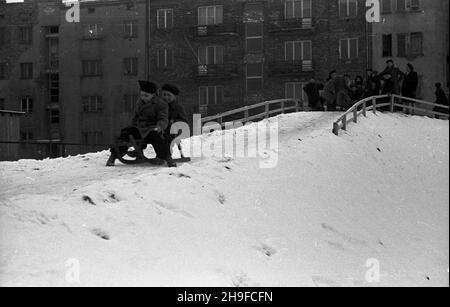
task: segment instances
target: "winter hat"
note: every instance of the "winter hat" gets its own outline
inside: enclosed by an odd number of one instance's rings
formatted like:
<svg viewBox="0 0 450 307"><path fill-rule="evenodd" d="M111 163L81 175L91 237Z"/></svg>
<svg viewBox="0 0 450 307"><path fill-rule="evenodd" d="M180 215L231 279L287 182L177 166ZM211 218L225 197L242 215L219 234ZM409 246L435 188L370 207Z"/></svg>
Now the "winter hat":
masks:
<svg viewBox="0 0 450 307"><path fill-rule="evenodd" d="M180 91L176 86L168 84L165 84L161 89L162 91L166 91L171 93L176 96L178 96L180 92Z"/></svg>
<svg viewBox="0 0 450 307"><path fill-rule="evenodd" d="M411 69L409 70L414 71L414 66L410 63L407 64L407 66Z"/></svg>
<svg viewBox="0 0 450 307"><path fill-rule="evenodd" d="M138 81L141 89L141 91L152 94L154 94L157 92L158 88L158 87L155 83L147 81L140 80Z"/></svg>
<svg viewBox="0 0 450 307"><path fill-rule="evenodd" d="M386 61L386 64L390 64L388 63L394 64L394 61L391 59L390 59Z"/></svg>

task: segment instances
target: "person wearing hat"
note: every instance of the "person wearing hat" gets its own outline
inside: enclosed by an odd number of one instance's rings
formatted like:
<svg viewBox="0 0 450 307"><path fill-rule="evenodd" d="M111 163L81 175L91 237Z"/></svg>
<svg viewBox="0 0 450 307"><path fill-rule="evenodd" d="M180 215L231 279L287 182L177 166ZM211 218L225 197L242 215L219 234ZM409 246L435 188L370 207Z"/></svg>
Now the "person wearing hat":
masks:
<svg viewBox="0 0 450 307"><path fill-rule="evenodd" d="M390 74L392 82L393 82L393 89L392 94L400 94L400 84L403 78L403 73L400 69L395 66L394 61L391 59L386 61L386 65L387 65L384 71L380 74L383 79L386 74Z"/></svg>
<svg viewBox="0 0 450 307"><path fill-rule="evenodd" d="M435 86L436 89L435 94L436 98L435 103L444 106L449 106L449 102L447 96L445 92L442 88L442 84L440 83L436 83ZM436 106L433 110L435 112L443 113L448 115L449 113L449 109L440 106ZM436 118L440 118L441 116L436 114Z"/></svg>
<svg viewBox="0 0 450 307"><path fill-rule="evenodd" d="M401 93L402 93L402 96L415 99L418 86L418 76L417 72L414 71L414 67L411 63L407 63L407 71L405 75L404 76Z"/></svg>
<svg viewBox="0 0 450 307"><path fill-rule="evenodd" d="M168 104L169 108L169 123L167 128L164 134L165 140L170 147L174 139L178 137L180 133L175 134L171 134L170 129L171 131L171 127L174 123L181 122L188 123L188 117L183 106L179 103L178 98L180 91L176 86L170 84L166 84L161 87L160 93L160 97ZM181 147L179 143L177 148L179 148L182 156Z"/></svg>
<svg viewBox="0 0 450 307"><path fill-rule="evenodd" d="M165 142L162 135L168 125L168 105L162 99L157 96L158 86L152 82L144 81L139 81L141 91L139 100L136 107L136 111L130 127L123 129L119 137L119 141L128 142L131 135L136 139L145 140L145 143L152 145L157 155L161 162L166 161L169 167L177 167L172 158L169 148ZM125 146L119 146L119 153L112 148L111 153L106 165L114 167L116 158L123 157L127 152L128 148Z"/></svg>

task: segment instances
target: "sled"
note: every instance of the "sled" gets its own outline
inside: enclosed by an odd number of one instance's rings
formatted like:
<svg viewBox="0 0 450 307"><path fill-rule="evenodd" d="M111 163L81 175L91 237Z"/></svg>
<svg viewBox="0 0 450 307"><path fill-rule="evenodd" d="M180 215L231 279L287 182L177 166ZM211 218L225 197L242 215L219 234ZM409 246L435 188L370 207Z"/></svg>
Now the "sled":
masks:
<svg viewBox="0 0 450 307"><path fill-rule="evenodd" d="M115 143L114 148L118 160L122 163L128 165L145 164L149 164L157 166L165 165L166 161L156 158L147 158L143 152L142 148L146 145L143 140L136 140L131 134L129 137L129 142L120 141ZM182 156L182 157L177 159L173 159L174 162L178 164L184 163L191 162L191 158L185 157L184 156L182 151L181 144L179 144L178 147ZM121 157L119 148L121 146L130 148L132 147L135 149L132 151L128 151L125 156Z"/></svg>

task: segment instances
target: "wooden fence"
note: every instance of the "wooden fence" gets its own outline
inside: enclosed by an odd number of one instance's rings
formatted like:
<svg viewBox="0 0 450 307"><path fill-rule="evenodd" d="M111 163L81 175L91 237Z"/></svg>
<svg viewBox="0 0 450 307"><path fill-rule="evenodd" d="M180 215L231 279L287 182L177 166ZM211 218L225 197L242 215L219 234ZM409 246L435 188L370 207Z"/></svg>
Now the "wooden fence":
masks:
<svg viewBox="0 0 450 307"><path fill-rule="evenodd" d="M215 121L224 127L228 117L228 121L239 121L244 123L255 120L258 120L289 112L298 112L303 110L303 104L301 100L293 99L281 99L277 100L263 102L256 104L236 109L222 113L212 116L202 118L202 124Z"/></svg>
<svg viewBox="0 0 450 307"><path fill-rule="evenodd" d="M333 124L333 134L338 135L340 130L347 130L348 124L352 122L357 123L360 116L366 116L368 112L372 112L375 114L382 108L386 108L392 113L398 109L406 113L415 114L418 112L426 116L449 118L449 112L445 113L434 111L435 107L439 107L442 110L449 110L449 106L441 105L421 100L409 98L398 95L381 95L366 98L356 103L337 120ZM433 107L432 111L423 106L428 106Z"/></svg>

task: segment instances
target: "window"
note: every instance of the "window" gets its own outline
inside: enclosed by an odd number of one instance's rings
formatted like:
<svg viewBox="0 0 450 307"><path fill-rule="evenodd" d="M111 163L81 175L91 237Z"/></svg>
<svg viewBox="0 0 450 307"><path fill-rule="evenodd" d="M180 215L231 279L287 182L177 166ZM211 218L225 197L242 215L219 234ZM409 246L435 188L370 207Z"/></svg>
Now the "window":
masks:
<svg viewBox="0 0 450 307"><path fill-rule="evenodd" d="M4 27L0 27L0 47L1 47L6 44L6 31Z"/></svg>
<svg viewBox="0 0 450 307"><path fill-rule="evenodd" d="M102 112L103 110L103 100L101 96L85 96L83 97L82 98L82 102L83 112L87 113Z"/></svg>
<svg viewBox="0 0 450 307"><path fill-rule="evenodd" d="M83 38L86 39L99 39L102 32L102 28L101 24L100 24L96 23L98 24L84 24L83 27Z"/></svg>
<svg viewBox="0 0 450 307"><path fill-rule="evenodd" d="M397 0L397 11L399 12L416 11L420 10L420 0Z"/></svg>
<svg viewBox="0 0 450 307"><path fill-rule="evenodd" d="M53 109L55 110L51 110L51 123L54 124L59 124L60 122L60 111L57 109Z"/></svg>
<svg viewBox="0 0 450 307"><path fill-rule="evenodd" d="M124 37L127 38L137 38L138 36L138 25L137 21L126 21L124 24Z"/></svg>
<svg viewBox="0 0 450 307"><path fill-rule="evenodd" d="M32 42L32 27L28 27L28 26L26 27L20 27L19 30L19 42L22 44L31 44Z"/></svg>
<svg viewBox="0 0 450 307"><path fill-rule="evenodd" d="M310 41L287 41L289 42L285 42L285 60L288 61L311 61L312 59L312 42Z"/></svg>
<svg viewBox="0 0 450 307"><path fill-rule="evenodd" d="M222 24L223 22L223 6L206 6L202 7L198 7L198 25L215 25Z"/></svg>
<svg viewBox="0 0 450 307"><path fill-rule="evenodd" d="M7 64L5 63L0 63L0 80L4 80L8 78L7 75Z"/></svg>
<svg viewBox="0 0 450 307"><path fill-rule="evenodd" d="M382 56L385 57L392 57L393 54L392 49L392 34L387 34L382 36Z"/></svg>
<svg viewBox="0 0 450 307"><path fill-rule="evenodd" d="M173 50L168 48L163 48L157 50L156 64L159 69L172 67L174 62L174 57Z"/></svg>
<svg viewBox="0 0 450 307"><path fill-rule="evenodd" d="M285 18L288 19L311 18L312 16L312 0L286 0L285 3Z"/></svg>
<svg viewBox="0 0 450 307"><path fill-rule="evenodd" d="M247 92L252 94L255 93L259 93L262 91L263 85L263 63L248 63L246 66Z"/></svg>
<svg viewBox="0 0 450 307"><path fill-rule="evenodd" d="M264 4L255 2L256 3L248 3L245 5L244 14L244 23L260 23L264 22L264 14L263 5Z"/></svg>
<svg viewBox="0 0 450 307"><path fill-rule="evenodd" d="M33 77L33 63L22 63L20 64L21 74L21 79L27 80L28 79L32 79Z"/></svg>
<svg viewBox="0 0 450 307"><path fill-rule="evenodd" d="M423 34L421 33L411 33L410 40L410 48L409 53L412 55L422 55L423 53Z"/></svg>
<svg viewBox="0 0 450 307"><path fill-rule="evenodd" d="M102 75L102 61L100 60L83 60L82 63L82 72L83 76L98 76Z"/></svg>
<svg viewBox="0 0 450 307"><path fill-rule="evenodd" d="M398 57L419 56L423 55L423 34L419 32L415 33L405 34L398 34L397 37L398 53Z"/></svg>
<svg viewBox="0 0 450 307"><path fill-rule="evenodd" d="M339 0L339 16L344 18L355 17L358 15L358 1L356 0Z"/></svg>
<svg viewBox="0 0 450 307"><path fill-rule="evenodd" d="M224 49L223 46L208 46L204 47L200 47L198 51L198 56L199 64L202 65L219 65L223 64Z"/></svg>
<svg viewBox="0 0 450 307"><path fill-rule="evenodd" d="M21 111L27 113L33 113L33 99L30 97L25 97L21 99Z"/></svg>
<svg viewBox="0 0 450 307"><path fill-rule="evenodd" d="M50 102L53 104L58 104L59 102L59 75L57 74L51 74L49 77L49 84Z"/></svg>
<svg viewBox="0 0 450 307"><path fill-rule="evenodd" d="M124 96L124 100L123 111L126 112L133 112L135 111L135 107L138 100L138 95L134 94L127 94L125 95Z"/></svg>
<svg viewBox="0 0 450 307"><path fill-rule="evenodd" d="M173 9L159 9L157 12L157 28L160 29L169 29L173 28Z"/></svg>
<svg viewBox="0 0 450 307"><path fill-rule="evenodd" d="M207 115L207 109L208 105L219 105L223 103L223 86L201 86L203 87L199 87L199 110L202 115Z"/></svg>
<svg viewBox="0 0 450 307"><path fill-rule="evenodd" d="M82 132L82 137L81 135L82 140L82 144L87 145L101 145L103 142L103 132L97 131L92 131L90 132Z"/></svg>
<svg viewBox="0 0 450 307"><path fill-rule="evenodd" d="M34 137L33 132L23 131L20 132L20 137L21 141L30 141L34 139Z"/></svg>
<svg viewBox="0 0 450 307"><path fill-rule="evenodd" d="M359 40L357 39L344 39L340 40L340 59L347 60L349 60L354 59L358 57L358 50Z"/></svg>
<svg viewBox="0 0 450 307"><path fill-rule="evenodd" d="M306 96L303 90L305 83L301 82L288 82L286 83L285 84L285 98L288 99L297 99L302 101L306 101L304 100L307 99L307 94Z"/></svg>
<svg viewBox="0 0 450 307"><path fill-rule="evenodd" d="M245 24L246 32L246 49L247 53L261 53L263 50L263 23L247 23Z"/></svg>
<svg viewBox="0 0 450 307"><path fill-rule="evenodd" d="M381 0L381 13L383 14L387 14L392 13L392 0Z"/></svg>
<svg viewBox="0 0 450 307"><path fill-rule="evenodd" d="M138 58L133 57L131 58L125 58L124 61L124 75L127 76L137 76L138 74Z"/></svg>

